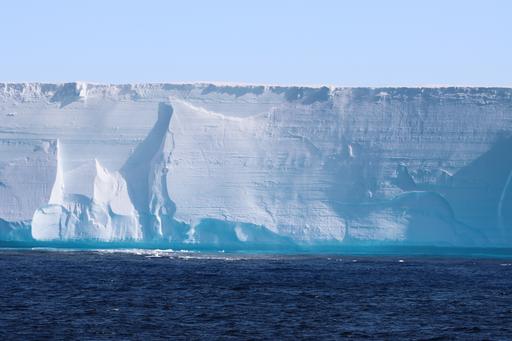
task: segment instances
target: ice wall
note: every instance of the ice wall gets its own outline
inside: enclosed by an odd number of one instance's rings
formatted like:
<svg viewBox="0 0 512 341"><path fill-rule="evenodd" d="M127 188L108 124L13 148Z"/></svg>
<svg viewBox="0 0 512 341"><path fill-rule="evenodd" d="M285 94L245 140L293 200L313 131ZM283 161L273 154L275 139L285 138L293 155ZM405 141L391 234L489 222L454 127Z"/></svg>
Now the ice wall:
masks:
<svg viewBox="0 0 512 341"><path fill-rule="evenodd" d="M510 246L512 233L512 88L356 88L245 86L225 86L206 84L95 85L82 83L50 84L0 84L0 240L82 240L112 242L159 242L184 245L234 245L241 248L257 245L305 245L390 244L481 246Z"/></svg>

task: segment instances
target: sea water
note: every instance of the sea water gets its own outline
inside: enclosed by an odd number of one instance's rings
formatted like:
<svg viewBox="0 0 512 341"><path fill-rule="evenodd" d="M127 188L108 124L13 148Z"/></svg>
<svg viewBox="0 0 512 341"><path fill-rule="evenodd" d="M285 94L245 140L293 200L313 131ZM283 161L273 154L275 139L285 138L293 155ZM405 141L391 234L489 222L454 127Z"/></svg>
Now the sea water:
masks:
<svg viewBox="0 0 512 341"><path fill-rule="evenodd" d="M0 253L0 340L15 339L31 340L76 338L84 340L165 339L360 339L512 339L512 254L506 250L465 253L461 254L454 250L428 255L428 250L412 250L400 254L389 251L370 256L361 252L306 254L245 253L130 249L81 250L47 249L3 249Z"/></svg>

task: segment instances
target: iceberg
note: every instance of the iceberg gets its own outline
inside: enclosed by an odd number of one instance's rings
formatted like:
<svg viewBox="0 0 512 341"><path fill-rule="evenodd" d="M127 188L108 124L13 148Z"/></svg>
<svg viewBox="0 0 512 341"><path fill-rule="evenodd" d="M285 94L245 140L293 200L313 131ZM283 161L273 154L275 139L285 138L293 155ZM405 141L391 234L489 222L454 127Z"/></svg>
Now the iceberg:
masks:
<svg viewBox="0 0 512 341"><path fill-rule="evenodd" d="M0 82L0 241L118 243L189 247L244 248L342 247L346 245L399 245L508 247L512 241L512 89L451 87L429 88L354 88L196 84L147 84L117 85L78 83L53 84L31 83L17 84Z"/></svg>

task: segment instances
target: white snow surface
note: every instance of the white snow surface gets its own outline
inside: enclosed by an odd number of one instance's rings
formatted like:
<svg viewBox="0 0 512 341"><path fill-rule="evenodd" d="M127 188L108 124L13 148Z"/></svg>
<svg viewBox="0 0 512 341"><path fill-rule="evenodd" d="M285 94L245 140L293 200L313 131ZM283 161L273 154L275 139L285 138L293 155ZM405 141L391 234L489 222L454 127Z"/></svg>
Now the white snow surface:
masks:
<svg viewBox="0 0 512 341"><path fill-rule="evenodd" d="M356 88L249 86L198 84L157 84L111 85L79 83L51 84L0 84L0 240L136 242L160 242L214 245L268 245L383 244L460 245L469 246L510 245L512 232L512 88Z"/></svg>

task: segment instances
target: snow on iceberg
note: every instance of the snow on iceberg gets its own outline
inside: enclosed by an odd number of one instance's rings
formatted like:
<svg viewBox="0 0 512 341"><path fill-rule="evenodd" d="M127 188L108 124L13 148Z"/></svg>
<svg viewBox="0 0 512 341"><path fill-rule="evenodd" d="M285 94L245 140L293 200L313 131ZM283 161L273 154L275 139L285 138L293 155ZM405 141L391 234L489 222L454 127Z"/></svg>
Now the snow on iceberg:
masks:
<svg viewBox="0 0 512 341"><path fill-rule="evenodd" d="M267 246L372 244L490 246L509 246L511 241L512 209L512 109L512 90L500 88L327 88L248 86L218 86L210 84L182 84L97 85L80 83L54 84L0 84L0 110L17 113L0 123L0 240L131 242L243 247Z"/></svg>

